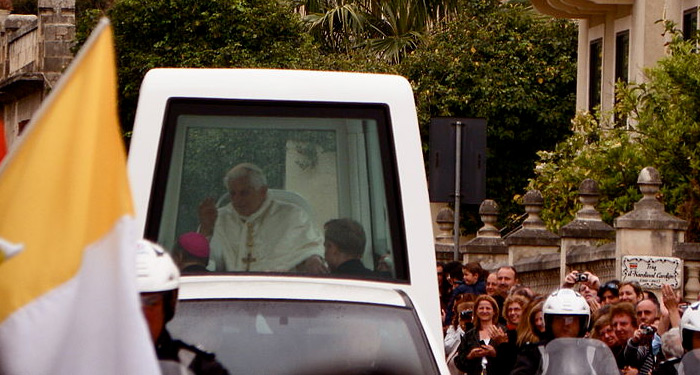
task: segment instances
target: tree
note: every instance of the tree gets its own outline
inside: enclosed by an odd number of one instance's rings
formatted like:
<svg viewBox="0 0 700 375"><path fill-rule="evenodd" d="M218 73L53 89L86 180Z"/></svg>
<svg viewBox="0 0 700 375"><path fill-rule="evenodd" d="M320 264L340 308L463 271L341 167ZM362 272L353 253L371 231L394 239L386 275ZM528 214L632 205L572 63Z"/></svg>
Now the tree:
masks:
<svg viewBox="0 0 700 375"><path fill-rule="evenodd" d="M201 1L179 0L119 0L106 12L113 22L118 60L118 72L120 96L120 114L123 130L127 132L131 129L141 80L148 70L158 67L244 67L311 68L324 63L290 4L274 0L219 0ZM83 41L102 12L94 10L84 19L78 20L79 40Z"/></svg>
<svg viewBox="0 0 700 375"><path fill-rule="evenodd" d="M600 119L610 119L610 116L595 116L582 111L574 117L571 136L557 145L554 151L538 151L539 158L535 168L536 177L530 181L528 188L540 190L545 198L545 204L541 216L550 230L556 231L575 217L576 213L581 207L578 201L578 192L581 182L588 177L596 180L602 198L597 207L604 221L611 224L614 218L631 210L634 203L641 198L636 182L639 172L648 164L640 145L635 139L635 134L625 128L615 128L605 121L601 124Z"/></svg>
<svg viewBox="0 0 700 375"><path fill-rule="evenodd" d="M374 31L369 38L359 44L367 47L369 51L393 63L397 63L408 53L415 50L423 41L427 29L428 19L428 9L423 1L389 0L379 5L380 16L374 18L371 27Z"/></svg>
<svg viewBox="0 0 700 375"><path fill-rule="evenodd" d="M634 203L641 197L635 180L643 167L654 166L662 175L661 199L669 212L690 221L686 241L698 241L700 236L700 56L696 51L697 40L683 40L680 32L671 24L667 24L667 31L673 36L669 46L670 55L660 60L656 66L646 70L646 83L618 84L618 102L614 116L629 116L632 126L628 128L616 128L608 122L612 114L579 114L573 123L578 126L572 137L559 144L555 153L542 152L536 169L537 177L530 182L530 187L542 189L546 197L542 216L551 228L556 229L571 220L578 207L576 189L583 178L593 178L599 182L601 193L600 209L604 220L611 224L614 218L632 209Z"/></svg>
<svg viewBox="0 0 700 375"><path fill-rule="evenodd" d="M307 13L304 19L316 40L330 51L344 53L364 47L369 53L395 64L399 62L405 55L419 47L430 28L457 14L458 0L387 0L383 1L373 0L311 0L298 2Z"/></svg>
<svg viewBox="0 0 700 375"><path fill-rule="evenodd" d="M501 206L502 224L507 216L515 216L523 210L513 198L522 194L522 188L533 175L532 167L537 157L536 151L551 149L569 133L569 123L574 114L575 98L575 82L576 26L568 21L554 19L537 14L528 5L503 3L497 0L473 0L463 2L459 16L433 32L423 47L415 51L400 64L398 70L412 81L415 92L424 147L427 152L429 118L438 116L477 117L487 118L487 141L488 149L487 172L487 195Z"/></svg>
<svg viewBox="0 0 700 375"><path fill-rule="evenodd" d="M362 5L351 1L331 1L315 2L307 7L308 13L304 18L310 32L321 45L331 52L341 52L348 53L355 48L357 40L363 40L366 35L368 27L368 18L369 10Z"/></svg>

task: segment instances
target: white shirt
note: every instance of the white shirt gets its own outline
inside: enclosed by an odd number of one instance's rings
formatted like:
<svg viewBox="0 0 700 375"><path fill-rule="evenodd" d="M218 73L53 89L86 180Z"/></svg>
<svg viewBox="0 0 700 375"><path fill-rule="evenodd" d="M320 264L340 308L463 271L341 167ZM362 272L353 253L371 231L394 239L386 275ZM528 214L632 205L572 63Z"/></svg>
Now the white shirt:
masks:
<svg viewBox="0 0 700 375"><path fill-rule="evenodd" d="M267 197L258 211L247 217L240 216L230 204L219 209L210 245L211 251L207 269L214 271L248 271L287 272L312 255L323 255L323 238L314 227L309 217L304 210L293 204L274 200Z"/></svg>
<svg viewBox="0 0 700 375"><path fill-rule="evenodd" d="M460 326L458 325L456 329L451 324L447 330L444 339L445 352L448 356L455 348L457 348L461 342L461 338L464 334L464 332Z"/></svg>

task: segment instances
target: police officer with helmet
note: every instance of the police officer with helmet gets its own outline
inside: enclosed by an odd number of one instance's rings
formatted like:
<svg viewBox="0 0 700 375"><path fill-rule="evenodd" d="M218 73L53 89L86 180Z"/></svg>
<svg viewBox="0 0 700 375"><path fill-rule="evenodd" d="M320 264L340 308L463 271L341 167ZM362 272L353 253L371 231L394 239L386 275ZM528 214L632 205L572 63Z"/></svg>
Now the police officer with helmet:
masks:
<svg viewBox="0 0 700 375"><path fill-rule="evenodd" d="M206 352L171 337L165 326L174 316L177 302L180 275L178 269L169 254L161 246L145 240L140 240L137 245L137 285L140 293L142 310L147 321L150 333L155 345L156 352L163 375L173 374L204 375L223 375L229 373L216 360L214 354Z"/></svg>
<svg viewBox="0 0 700 375"><path fill-rule="evenodd" d="M543 306L543 312L545 323L544 339L538 343L524 346L510 375L552 374L602 374L620 375L613 355L609 348L599 340L587 339L583 338L588 329L590 318L590 308L585 298L575 291L566 288L555 291L548 297Z"/></svg>

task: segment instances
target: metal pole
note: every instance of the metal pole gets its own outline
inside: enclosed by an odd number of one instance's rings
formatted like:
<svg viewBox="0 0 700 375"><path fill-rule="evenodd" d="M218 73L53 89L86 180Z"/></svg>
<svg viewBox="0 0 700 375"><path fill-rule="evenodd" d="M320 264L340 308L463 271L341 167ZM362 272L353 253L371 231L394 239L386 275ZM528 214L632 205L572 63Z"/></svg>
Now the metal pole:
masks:
<svg viewBox="0 0 700 375"><path fill-rule="evenodd" d="M462 127L465 125L460 121L458 121L453 124L455 127L456 140L455 149L455 191L454 228L453 226L454 234L454 251L453 260L459 261L460 218L461 192L461 149Z"/></svg>

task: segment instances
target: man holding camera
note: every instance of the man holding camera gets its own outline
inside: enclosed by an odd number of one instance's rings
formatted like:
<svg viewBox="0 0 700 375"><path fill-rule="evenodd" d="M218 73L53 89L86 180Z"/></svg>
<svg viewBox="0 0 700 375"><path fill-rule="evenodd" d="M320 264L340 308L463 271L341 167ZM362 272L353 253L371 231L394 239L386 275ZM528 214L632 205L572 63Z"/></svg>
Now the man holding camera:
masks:
<svg viewBox="0 0 700 375"><path fill-rule="evenodd" d="M568 288L572 289L578 282L578 291L585 299L589 305L592 313L594 313L601 307L597 298L597 293L600 286L600 280L596 275L588 271L580 272L576 270L572 270L565 278L561 288Z"/></svg>
<svg viewBox="0 0 700 375"><path fill-rule="evenodd" d="M638 368L640 374L648 374L654 367L657 361L657 356L660 352L661 340L654 325L658 319L660 307L653 300L645 299L637 303L635 309L639 326L627 343L624 351L624 355L627 362Z"/></svg>

